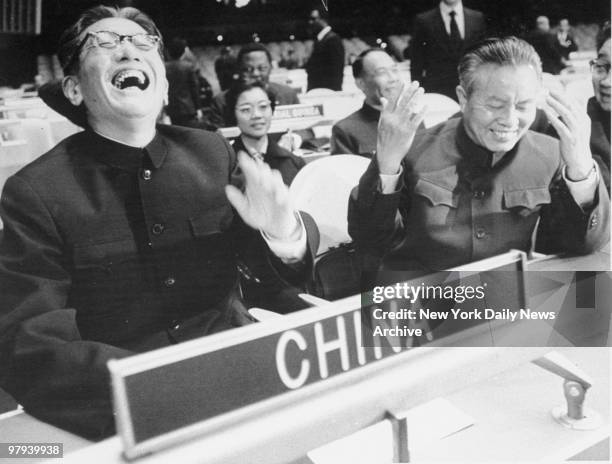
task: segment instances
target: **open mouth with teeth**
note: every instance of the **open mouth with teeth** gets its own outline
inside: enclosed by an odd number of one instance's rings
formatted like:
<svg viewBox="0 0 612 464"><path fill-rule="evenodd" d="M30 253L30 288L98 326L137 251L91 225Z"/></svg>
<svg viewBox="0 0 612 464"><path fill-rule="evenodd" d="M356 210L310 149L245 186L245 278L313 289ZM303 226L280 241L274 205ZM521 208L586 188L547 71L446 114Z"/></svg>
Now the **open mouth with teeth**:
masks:
<svg viewBox="0 0 612 464"><path fill-rule="evenodd" d="M116 73L112 79L112 83L117 89L123 90L131 87L135 87L141 90L145 90L149 84L149 79L147 75L143 72L138 70L123 70Z"/></svg>

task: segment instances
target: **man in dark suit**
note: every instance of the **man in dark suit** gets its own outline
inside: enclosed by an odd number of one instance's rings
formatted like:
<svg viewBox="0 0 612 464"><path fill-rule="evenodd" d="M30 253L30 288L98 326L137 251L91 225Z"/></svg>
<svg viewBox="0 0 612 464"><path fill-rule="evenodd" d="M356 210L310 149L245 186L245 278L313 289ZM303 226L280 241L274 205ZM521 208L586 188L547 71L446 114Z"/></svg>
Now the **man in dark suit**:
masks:
<svg viewBox="0 0 612 464"><path fill-rule="evenodd" d="M365 96L364 103L361 108L335 124L332 129L331 154L355 154L367 157L371 157L375 153L380 112L382 106L381 97L387 97L399 89L402 83L397 64L385 50L378 48L371 48L362 52L351 65L356 84Z"/></svg>
<svg viewBox="0 0 612 464"><path fill-rule="evenodd" d="M248 250L283 276L291 281L309 273L304 261L317 248L315 227L305 215L296 214L290 206L287 187L270 169L244 155L240 157L240 173L234 152L222 136L201 130L167 125L155 125L167 88L160 33L153 22L137 9L98 6L85 12L61 37L58 55L66 77L62 81L65 98L88 120L84 131L69 137L8 180L2 193L0 213L5 228L0 247L0 384L33 416L94 440L115 433L107 362L252 322L239 295L237 262Z"/></svg>
<svg viewBox="0 0 612 464"><path fill-rule="evenodd" d="M327 18L327 13L321 10L314 9L310 11L309 24L309 30L314 37L315 41L311 55L305 67L308 77L307 89L310 90L316 88L327 88L338 91L342 89L344 62L345 64L345 55L344 48L341 37L331 30Z"/></svg>
<svg viewBox="0 0 612 464"><path fill-rule="evenodd" d="M196 71L192 64L182 59L184 53L186 48L186 40L179 38L174 38L169 43L167 49L170 60L166 62L166 74L169 86L168 91L168 102L166 111L173 124L188 127L202 127L198 117L202 115L199 109L199 84L197 78Z"/></svg>
<svg viewBox="0 0 612 464"><path fill-rule="evenodd" d="M426 92L444 94L457 101L456 88L458 83L457 72L457 65L465 50L485 36L486 30L485 17L481 12L463 7L461 0L442 0L438 7L417 15L414 22L413 37L411 44L411 79L419 81Z"/></svg>
<svg viewBox="0 0 612 464"><path fill-rule="evenodd" d="M525 38L535 49L539 56L542 62L542 68L543 72L554 74L559 74L564 67L563 58L556 45L556 37L550 32L550 23L548 17L544 16L537 16L535 23L535 28L528 33Z"/></svg>

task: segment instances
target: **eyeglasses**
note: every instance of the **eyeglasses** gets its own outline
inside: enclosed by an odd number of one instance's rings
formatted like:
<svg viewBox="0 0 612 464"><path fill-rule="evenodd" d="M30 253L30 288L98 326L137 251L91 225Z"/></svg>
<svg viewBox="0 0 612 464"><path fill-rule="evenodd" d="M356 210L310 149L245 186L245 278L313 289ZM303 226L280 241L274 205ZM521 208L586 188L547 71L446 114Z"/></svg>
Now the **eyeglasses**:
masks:
<svg viewBox="0 0 612 464"><path fill-rule="evenodd" d="M144 51L148 51L158 47L161 40L159 36L153 34L141 33L130 35L121 35L111 31L89 31L79 44L64 69L69 70L74 65L86 43L92 38L93 46L110 50L114 49L125 40L129 41L136 47Z"/></svg>
<svg viewBox="0 0 612 464"><path fill-rule="evenodd" d="M236 108L241 115L245 117L252 117L257 109L261 113L265 113L271 110L271 101L262 101L255 105L249 104L244 104Z"/></svg>
<svg viewBox="0 0 612 464"><path fill-rule="evenodd" d="M94 45L106 49L114 49L125 40L127 40L140 49L147 51L157 47L160 41L160 37L156 35L144 33L140 33L131 35L121 35L111 31L97 31L93 32L88 32L82 43L84 45L87 40L92 36Z"/></svg>
<svg viewBox="0 0 612 464"><path fill-rule="evenodd" d="M589 63L591 72L595 78L603 78L607 76L610 71L611 67L610 63L601 62L596 60L591 60Z"/></svg>
<svg viewBox="0 0 612 464"><path fill-rule="evenodd" d="M265 74L270 71L270 67L267 65L262 65L255 67L251 66L245 67L240 69L241 74L244 75L250 75L254 74L255 71L257 71L261 74Z"/></svg>

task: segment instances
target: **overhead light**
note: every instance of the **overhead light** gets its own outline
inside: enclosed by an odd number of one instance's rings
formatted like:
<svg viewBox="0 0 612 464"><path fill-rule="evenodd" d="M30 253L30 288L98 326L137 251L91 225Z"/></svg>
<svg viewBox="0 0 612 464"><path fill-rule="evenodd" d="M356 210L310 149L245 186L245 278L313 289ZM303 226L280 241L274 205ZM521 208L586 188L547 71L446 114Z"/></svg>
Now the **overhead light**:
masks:
<svg viewBox="0 0 612 464"><path fill-rule="evenodd" d="M223 35L219 34L216 38L218 42L222 42L224 38Z"/></svg>
<svg viewBox="0 0 612 464"><path fill-rule="evenodd" d="M238 8L241 8L249 4L250 0L236 0L235 6Z"/></svg>

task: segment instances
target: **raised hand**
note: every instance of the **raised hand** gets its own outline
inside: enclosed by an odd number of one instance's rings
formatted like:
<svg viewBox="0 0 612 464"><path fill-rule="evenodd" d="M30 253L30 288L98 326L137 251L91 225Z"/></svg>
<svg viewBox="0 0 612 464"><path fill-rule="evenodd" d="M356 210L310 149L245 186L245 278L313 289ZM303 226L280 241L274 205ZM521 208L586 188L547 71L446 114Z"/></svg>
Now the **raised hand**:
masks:
<svg viewBox="0 0 612 464"><path fill-rule="evenodd" d="M295 216L289 195L289 191L283 181L279 172L270 168L266 163L254 160L241 150L238 154L238 161L245 178L245 188L244 192L231 185L226 185L226 194L230 202L246 224L265 233L271 238L281 240L288 239L299 228L299 223Z"/></svg>
<svg viewBox="0 0 612 464"><path fill-rule="evenodd" d="M404 84L399 92L387 98L381 98L383 105L378 125L377 146L377 158L379 169L382 174L396 174L399 170L401 162L409 150L411 146L418 127L423 121L426 109L425 105L419 109L421 96L425 93L416 80L409 85Z"/></svg>
<svg viewBox="0 0 612 464"><path fill-rule="evenodd" d="M557 132L560 138L560 147L561 155L567 167L566 174L570 180L577 181L587 178L593 167L593 161L589 146L589 125L586 112L578 110L575 105L571 104L565 96L557 92L551 92L546 98L547 105L543 108L550 122ZM555 112L562 118L558 118Z"/></svg>

